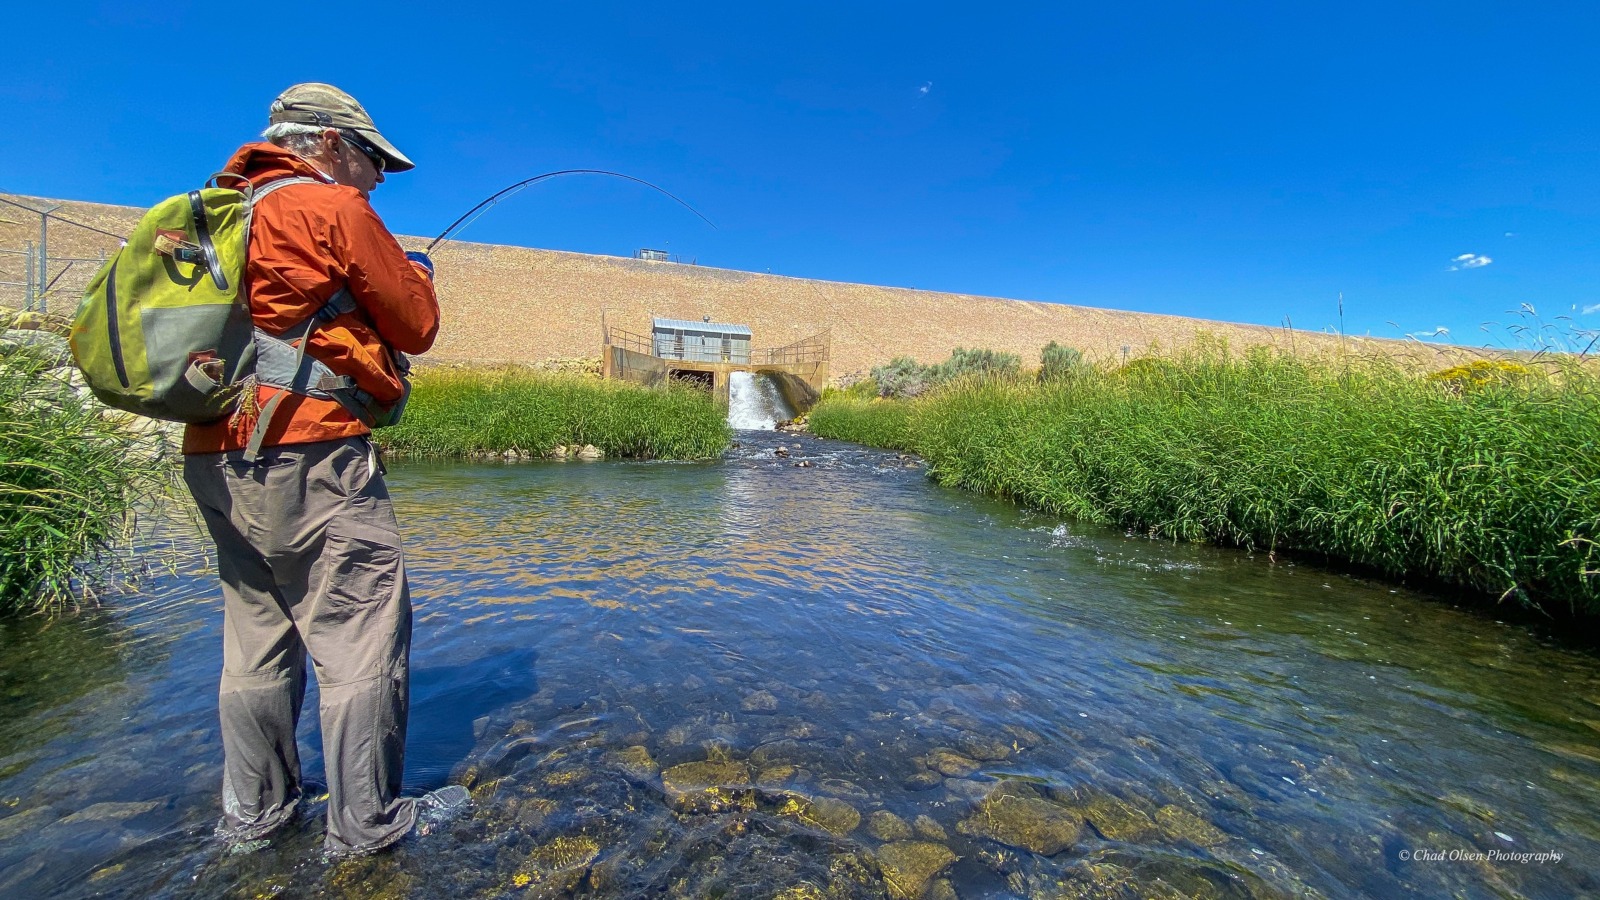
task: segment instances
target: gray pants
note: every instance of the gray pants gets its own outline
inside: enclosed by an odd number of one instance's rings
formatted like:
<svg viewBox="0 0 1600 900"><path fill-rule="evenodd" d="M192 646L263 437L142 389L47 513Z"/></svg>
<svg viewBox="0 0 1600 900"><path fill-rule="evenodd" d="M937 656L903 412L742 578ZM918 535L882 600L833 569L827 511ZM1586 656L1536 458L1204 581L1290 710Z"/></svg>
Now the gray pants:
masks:
<svg viewBox="0 0 1600 900"><path fill-rule="evenodd" d="M260 465L250 465L240 452L194 455L185 458L185 478L215 542L225 605L223 668L219 701L224 756L222 836L239 841L262 836L292 818L302 792L295 733L305 690L305 661L310 657L321 693L320 711L329 794L326 849L336 852L370 851L394 842L411 829L417 814L414 801L400 798L408 702L408 664L412 616L396 519L371 446L363 437L269 449Z"/></svg>

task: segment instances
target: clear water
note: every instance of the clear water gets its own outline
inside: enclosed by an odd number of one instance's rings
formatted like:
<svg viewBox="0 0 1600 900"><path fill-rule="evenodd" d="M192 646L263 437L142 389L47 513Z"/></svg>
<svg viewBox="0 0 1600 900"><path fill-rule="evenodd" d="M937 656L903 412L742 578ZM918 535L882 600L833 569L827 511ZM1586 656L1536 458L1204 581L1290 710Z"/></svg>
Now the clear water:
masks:
<svg viewBox="0 0 1600 900"><path fill-rule="evenodd" d="M469 782L476 806L453 826L377 858L332 863L319 857L320 823L308 816L256 853L229 856L213 839L220 761L214 702L220 656L218 591L183 522L141 592L64 623L6 622L0 629L0 896L668 897L1578 896L1600 892L1600 663L1594 655L1400 589L1322 570L1070 524L934 485L894 455L784 434L790 457L772 455L780 436L749 434L718 463L395 464L390 477L407 540L417 612L407 790ZM301 735L309 778L321 778L313 695ZM1559 852L1560 862L1493 856Z"/></svg>

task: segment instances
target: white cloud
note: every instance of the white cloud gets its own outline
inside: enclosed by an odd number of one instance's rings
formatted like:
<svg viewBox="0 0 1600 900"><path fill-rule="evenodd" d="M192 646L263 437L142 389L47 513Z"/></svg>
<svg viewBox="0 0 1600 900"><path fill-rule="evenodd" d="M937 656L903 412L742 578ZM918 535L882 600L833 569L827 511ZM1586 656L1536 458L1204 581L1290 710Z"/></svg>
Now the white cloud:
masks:
<svg viewBox="0 0 1600 900"><path fill-rule="evenodd" d="M1449 267L1449 271L1478 268L1491 264L1493 260L1489 256L1470 253L1464 253L1454 258Z"/></svg>
<svg viewBox="0 0 1600 900"><path fill-rule="evenodd" d="M918 90L919 96L925 96L930 92L934 82L928 81L923 84Z"/></svg>
<svg viewBox="0 0 1600 900"><path fill-rule="evenodd" d="M1586 315L1593 314L1600 311L1600 303L1588 305L1583 307L1583 314Z"/></svg>
<svg viewBox="0 0 1600 900"><path fill-rule="evenodd" d="M1430 338L1444 338L1449 336L1449 329L1441 325L1430 331L1422 331L1406 334L1407 338L1419 340Z"/></svg>

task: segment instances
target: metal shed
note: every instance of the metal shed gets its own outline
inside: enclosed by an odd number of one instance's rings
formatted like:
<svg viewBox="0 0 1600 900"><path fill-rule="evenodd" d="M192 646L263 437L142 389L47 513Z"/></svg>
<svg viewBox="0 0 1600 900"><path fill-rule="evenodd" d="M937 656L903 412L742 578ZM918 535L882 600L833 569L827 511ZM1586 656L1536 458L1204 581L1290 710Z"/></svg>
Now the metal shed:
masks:
<svg viewBox="0 0 1600 900"><path fill-rule="evenodd" d="M724 362L745 365L750 363L751 329L744 325L652 317L652 349L655 356L666 359L702 362Z"/></svg>

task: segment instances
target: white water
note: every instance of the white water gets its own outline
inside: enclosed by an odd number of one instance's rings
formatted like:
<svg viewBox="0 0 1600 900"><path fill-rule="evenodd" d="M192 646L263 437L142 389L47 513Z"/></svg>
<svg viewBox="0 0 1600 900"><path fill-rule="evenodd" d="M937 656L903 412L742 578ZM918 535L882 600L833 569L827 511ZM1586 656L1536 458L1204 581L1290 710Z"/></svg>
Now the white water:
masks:
<svg viewBox="0 0 1600 900"><path fill-rule="evenodd" d="M737 430L773 430L777 422L793 418L794 413L785 402L776 384L768 377L745 372L733 372L730 377L729 390L729 426Z"/></svg>

